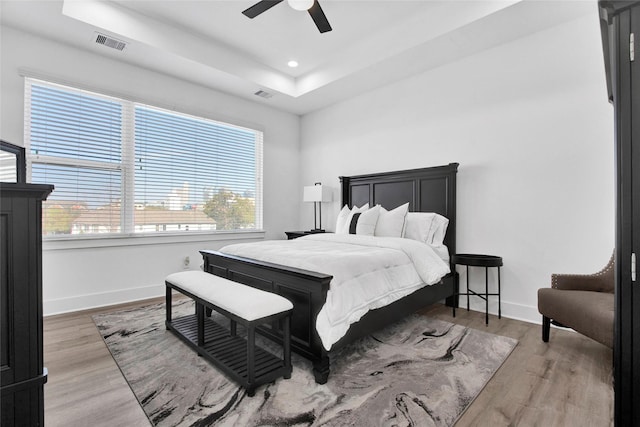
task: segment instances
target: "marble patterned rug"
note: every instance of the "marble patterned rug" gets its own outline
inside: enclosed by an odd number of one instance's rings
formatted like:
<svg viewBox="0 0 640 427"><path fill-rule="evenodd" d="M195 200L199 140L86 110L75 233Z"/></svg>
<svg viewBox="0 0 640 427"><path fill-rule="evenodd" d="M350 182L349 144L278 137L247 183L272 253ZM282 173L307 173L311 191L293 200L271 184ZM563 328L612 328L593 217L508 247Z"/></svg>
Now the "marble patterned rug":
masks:
<svg viewBox="0 0 640 427"><path fill-rule="evenodd" d="M292 378L259 387L254 397L247 397L244 391L164 328L165 312L164 303L145 307L92 316L106 344L153 426L448 426L452 426L506 359L517 344L516 340L417 315L408 318L332 354L331 374L325 386L314 383L310 362L292 353L293 369ZM174 318L193 313L192 301L182 300L174 303ZM265 339L257 343L274 351L279 350Z"/></svg>

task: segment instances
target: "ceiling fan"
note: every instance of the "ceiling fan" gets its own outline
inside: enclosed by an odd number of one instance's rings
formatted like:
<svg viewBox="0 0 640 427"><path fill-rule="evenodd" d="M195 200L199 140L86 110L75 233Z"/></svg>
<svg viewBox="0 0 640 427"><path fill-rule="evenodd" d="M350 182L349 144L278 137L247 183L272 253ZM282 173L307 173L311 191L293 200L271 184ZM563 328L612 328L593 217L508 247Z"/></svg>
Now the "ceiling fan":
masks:
<svg viewBox="0 0 640 427"><path fill-rule="evenodd" d="M319 0L287 0L289 4L293 9L302 11L307 9L321 34L333 30L327 19L318 1ZM284 0L262 0L242 12L244 15L252 19L276 5L282 2Z"/></svg>

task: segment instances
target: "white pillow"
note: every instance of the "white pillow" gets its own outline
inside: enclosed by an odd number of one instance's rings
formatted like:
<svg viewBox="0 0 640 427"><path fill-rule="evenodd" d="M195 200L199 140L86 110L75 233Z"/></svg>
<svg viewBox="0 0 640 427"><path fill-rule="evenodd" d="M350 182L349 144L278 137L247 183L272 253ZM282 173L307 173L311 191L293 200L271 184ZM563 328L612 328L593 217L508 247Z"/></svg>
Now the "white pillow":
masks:
<svg viewBox="0 0 640 427"><path fill-rule="evenodd" d="M380 211L380 206L378 205L360 214L357 220L356 229L356 235L364 235L373 236L374 234Z"/></svg>
<svg viewBox="0 0 640 427"><path fill-rule="evenodd" d="M447 218L439 214L435 214L433 220L429 234L430 240L428 239L427 243L429 243L434 246L444 245L444 239L449 222Z"/></svg>
<svg viewBox="0 0 640 427"><path fill-rule="evenodd" d="M429 212L407 212L404 237L407 238L430 244L433 236L430 232L434 218L436 214Z"/></svg>
<svg viewBox="0 0 640 427"><path fill-rule="evenodd" d="M349 229L353 215L356 213L360 213L364 212L370 208L368 203L360 207L354 206L349 212L345 221L341 227L336 226L336 234L349 234ZM349 207L345 205L344 209ZM341 213L342 215L342 210Z"/></svg>
<svg viewBox="0 0 640 427"><path fill-rule="evenodd" d="M350 213L351 213L351 209L349 209L347 205L344 205L344 206L337 216L335 231L335 233L339 234L345 227L345 225Z"/></svg>
<svg viewBox="0 0 640 427"><path fill-rule="evenodd" d="M383 207L381 207L377 223L375 229L374 235L382 237L402 237L404 229L405 219L408 210L409 202L390 211L388 211Z"/></svg>

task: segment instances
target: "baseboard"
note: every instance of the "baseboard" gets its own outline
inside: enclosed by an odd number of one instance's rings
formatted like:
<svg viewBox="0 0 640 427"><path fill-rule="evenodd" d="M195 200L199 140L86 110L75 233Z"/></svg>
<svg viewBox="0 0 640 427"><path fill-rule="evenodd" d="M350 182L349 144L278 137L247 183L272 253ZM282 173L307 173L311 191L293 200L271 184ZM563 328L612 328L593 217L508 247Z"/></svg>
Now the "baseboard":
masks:
<svg viewBox="0 0 640 427"><path fill-rule="evenodd" d="M55 299L43 300L43 312L44 316L54 315L83 310L131 302L165 295L165 288L164 284L154 285L120 290Z"/></svg>
<svg viewBox="0 0 640 427"><path fill-rule="evenodd" d="M537 306L531 306L503 301L501 303L501 316L530 323L538 324L542 324L542 318L537 309ZM470 310L485 313L485 302L477 298L471 297L469 306ZM490 297L489 306L489 314L497 316L498 314L498 308L497 297ZM461 296L460 299L459 309L466 309L467 305L466 296Z"/></svg>
<svg viewBox="0 0 640 427"><path fill-rule="evenodd" d="M506 302L502 302L502 315L509 318L523 321L536 324L542 324L542 316L538 311L537 306L529 306L525 305Z"/></svg>
<svg viewBox="0 0 640 427"><path fill-rule="evenodd" d="M164 284L149 286L76 296L66 298L43 300L43 312L45 316L53 315L131 302L165 295L165 288ZM535 324L541 324L541 316L536 307L502 301L502 316ZM485 313L485 303L475 298L471 298L470 305L470 310ZM497 299L493 298L489 303L489 313L497 316L498 310ZM466 309L466 297L462 296L460 300L460 309Z"/></svg>

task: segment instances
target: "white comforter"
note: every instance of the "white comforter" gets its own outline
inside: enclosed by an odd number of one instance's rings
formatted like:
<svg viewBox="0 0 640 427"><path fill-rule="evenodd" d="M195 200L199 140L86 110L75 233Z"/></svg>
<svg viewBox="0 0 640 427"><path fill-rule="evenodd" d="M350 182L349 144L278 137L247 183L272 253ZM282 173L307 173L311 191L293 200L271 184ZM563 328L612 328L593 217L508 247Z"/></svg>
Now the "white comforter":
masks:
<svg viewBox="0 0 640 427"><path fill-rule="evenodd" d="M330 350L332 345L345 335L350 325L358 321L367 311L387 305L411 293L424 286L436 283L450 271L449 266L438 253L442 253L442 248L435 249L418 241L402 238L331 234L310 235L293 240L279 240L229 245L220 250L225 253L333 275L326 301L317 318L316 328L326 350Z"/></svg>

